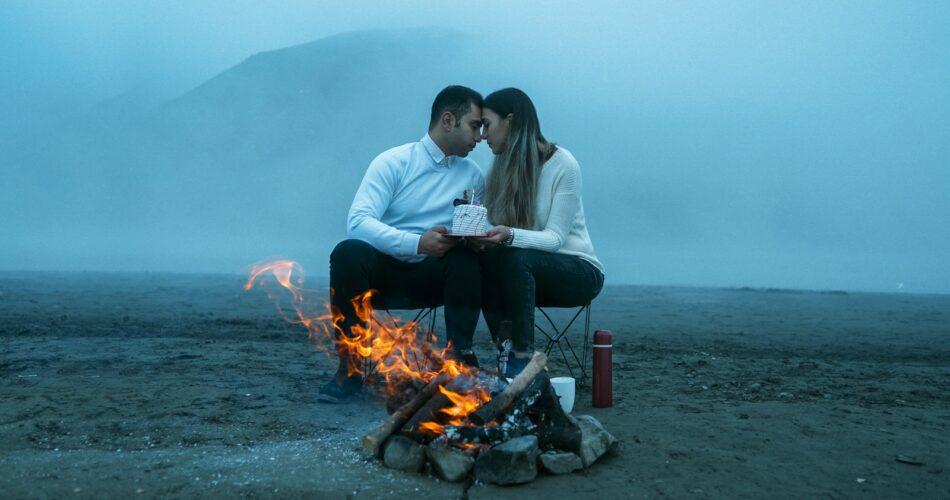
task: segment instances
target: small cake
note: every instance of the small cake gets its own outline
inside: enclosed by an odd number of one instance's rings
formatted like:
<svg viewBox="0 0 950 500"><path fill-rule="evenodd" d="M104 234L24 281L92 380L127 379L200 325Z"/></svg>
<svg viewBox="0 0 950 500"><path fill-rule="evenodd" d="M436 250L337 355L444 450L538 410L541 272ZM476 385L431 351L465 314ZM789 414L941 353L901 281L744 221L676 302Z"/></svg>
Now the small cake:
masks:
<svg viewBox="0 0 950 500"><path fill-rule="evenodd" d="M455 235L480 235L485 233L487 222L487 210L484 206L471 204L459 204L454 209L451 233Z"/></svg>

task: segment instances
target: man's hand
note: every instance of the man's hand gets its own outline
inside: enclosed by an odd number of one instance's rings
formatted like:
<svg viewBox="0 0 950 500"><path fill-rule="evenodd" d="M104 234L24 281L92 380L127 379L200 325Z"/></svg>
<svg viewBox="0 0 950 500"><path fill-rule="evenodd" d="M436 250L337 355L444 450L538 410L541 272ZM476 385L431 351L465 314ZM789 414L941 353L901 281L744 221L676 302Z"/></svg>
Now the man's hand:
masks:
<svg viewBox="0 0 950 500"><path fill-rule="evenodd" d="M508 237L511 230L508 226L499 225L493 227L486 232L486 236L481 238L474 238L477 242L491 246L503 243Z"/></svg>
<svg viewBox="0 0 950 500"><path fill-rule="evenodd" d="M418 253L437 257L441 257L459 242L455 239L443 236L449 231L445 226L437 226L432 228L422 235L419 241L418 248Z"/></svg>

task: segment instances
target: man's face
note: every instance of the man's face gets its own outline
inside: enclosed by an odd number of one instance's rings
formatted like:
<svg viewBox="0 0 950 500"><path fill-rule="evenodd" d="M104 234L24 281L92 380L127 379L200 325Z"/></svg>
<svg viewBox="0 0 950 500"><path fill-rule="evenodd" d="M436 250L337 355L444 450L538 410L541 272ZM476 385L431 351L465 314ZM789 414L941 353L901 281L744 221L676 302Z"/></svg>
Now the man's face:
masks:
<svg viewBox="0 0 950 500"><path fill-rule="evenodd" d="M471 104L468 113L464 114L448 134L448 137L452 150L449 154L461 157L466 157L475 147L481 139L481 129L482 123L481 108Z"/></svg>

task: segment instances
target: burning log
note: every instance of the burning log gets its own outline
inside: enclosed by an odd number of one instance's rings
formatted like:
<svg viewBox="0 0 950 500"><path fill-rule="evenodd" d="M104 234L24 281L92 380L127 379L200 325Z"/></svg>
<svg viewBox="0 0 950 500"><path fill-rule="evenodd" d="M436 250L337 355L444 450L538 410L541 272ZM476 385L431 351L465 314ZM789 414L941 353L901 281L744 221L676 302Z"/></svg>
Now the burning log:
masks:
<svg viewBox="0 0 950 500"><path fill-rule="evenodd" d="M425 385L423 382L408 378L400 382L391 384L390 388L386 390L391 393L386 399L386 410L388 416L397 411L403 406L411 401L422 389Z"/></svg>
<svg viewBox="0 0 950 500"><path fill-rule="evenodd" d="M472 426L445 426L445 435L451 441L467 443L495 444L528 434L537 435L543 447L571 450L577 449L581 438L579 425L576 420L564 411L546 373L542 370L530 381L503 416L498 418L498 425Z"/></svg>
<svg viewBox="0 0 950 500"><path fill-rule="evenodd" d="M578 422L561 407L559 399L546 373L541 371L531 382L512 407L505 419L501 422L502 426L520 422L529 421L531 425L531 433L537 435L542 446L568 450L574 450L580 445L581 433Z"/></svg>
<svg viewBox="0 0 950 500"><path fill-rule="evenodd" d="M545 367L547 360L546 354L539 352L535 352L531 360L522 372L499 394L495 396L492 400L469 415L469 420L476 424L481 425L495 420L504 415L528 387L535 378Z"/></svg>
<svg viewBox="0 0 950 500"><path fill-rule="evenodd" d="M577 420L563 410L558 397L546 376L542 380L533 383L531 388L537 391L522 399L530 404L524 410L528 417L536 426L536 433L542 446L566 450L575 450L579 447L581 439L581 430Z"/></svg>
<svg viewBox="0 0 950 500"><path fill-rule="evenodd" d="M532 426L519 423L515 425L475 426L445 426L445 436L451 441L460 441L465 443L490 444L506 441L513 438L523 436L531 433Z"/></svg>
<svg viewBox="0 0 950 500"><path fill-rule="evenodd" d="M376 428L363 437L362 442L365 449L377 456L380 448L387 438L400 428L428 401L438 392L438 387L446 383L449 379L448 374L442 374L432 380L411 400L393 413Z"/></svg>
<svg viewBox="0 0 950 500"><path fill-rule="evenodd" d="M427 443L438 434L425 425L434 423L445 422L449 417L441 411L454 404L445 393L437 388L435 394L419 408L415 412L402 428L401 433L418 441ZM466 377L457 377L445 385L445 389L452 392L459 392L469 382Z"/></svg>

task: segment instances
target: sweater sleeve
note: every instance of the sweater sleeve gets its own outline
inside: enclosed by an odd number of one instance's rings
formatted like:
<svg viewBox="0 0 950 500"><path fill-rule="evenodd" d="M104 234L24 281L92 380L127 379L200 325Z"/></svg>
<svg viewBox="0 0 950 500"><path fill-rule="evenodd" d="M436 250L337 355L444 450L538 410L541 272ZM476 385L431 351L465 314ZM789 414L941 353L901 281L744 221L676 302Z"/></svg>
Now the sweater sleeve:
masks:
<svg viewBox="0 0 950 500"><path fill-rule="evenodd" d="M547 222L542 230L531 230L514 228L514 238L511 246L554 252L560 249L565 242L573 227L574 220L580 210L581 202L581 177L578 165L573 162L565 162L559 175L554 176L553 186L540 186L538 196L551 196L551 208ZM543 195L541 189L550 189Z"/></svg>
<svg viewBox="0 0 950 500"><path fill-rule="evenodd" d="M397 166L378 156L369 166L356 193L348 214L347 229L347 237L366 241L379 251L395 257L402 256L413 256L418 254L418 245L421 235L397 229L381 222L380 219L390 205L399 181Z"/></svg>

